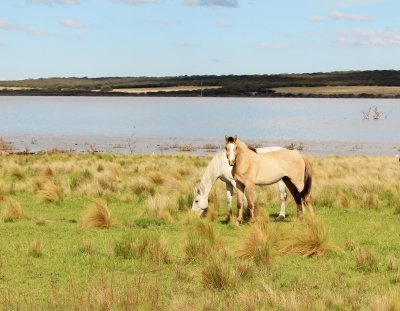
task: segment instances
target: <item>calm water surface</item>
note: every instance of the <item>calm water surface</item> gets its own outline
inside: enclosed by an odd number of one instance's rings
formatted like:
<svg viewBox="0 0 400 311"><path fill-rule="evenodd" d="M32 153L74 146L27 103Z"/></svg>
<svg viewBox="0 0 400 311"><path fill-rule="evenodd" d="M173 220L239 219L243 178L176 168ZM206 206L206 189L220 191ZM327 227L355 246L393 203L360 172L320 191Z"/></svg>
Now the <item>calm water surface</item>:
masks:
<svg viewBox="0 0 400 311"><path fill-rule="evenodd" d="M170 98L148 97L0 97L0 136L21 135L103 136L136 137L174 137L210 139L220 139L226 134L237 134L245 139L260 140L295 140L302 141L313 140L320 141L371 142L400 143L400 99L315 99L269 98L263 99L241 98ZM375 106L386 115L380 120L363 120L361 111Z"/></svg>

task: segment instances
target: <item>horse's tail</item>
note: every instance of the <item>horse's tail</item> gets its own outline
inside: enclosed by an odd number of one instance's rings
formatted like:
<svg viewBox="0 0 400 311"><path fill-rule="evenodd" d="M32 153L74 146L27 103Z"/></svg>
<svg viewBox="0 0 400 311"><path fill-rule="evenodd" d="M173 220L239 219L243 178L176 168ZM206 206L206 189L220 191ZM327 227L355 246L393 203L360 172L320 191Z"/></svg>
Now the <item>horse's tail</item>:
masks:
<svg viewBox="0 0 400 311"><path fill-rule="evenodd" d="M311 191L312 181L312 168L310 163L308 159L303 155L302 156L305 164L304 179L304 186L302 191L300 192L299 193L297 197L300 198L300 199L305 197L307 195L308 197Z"/></svg>

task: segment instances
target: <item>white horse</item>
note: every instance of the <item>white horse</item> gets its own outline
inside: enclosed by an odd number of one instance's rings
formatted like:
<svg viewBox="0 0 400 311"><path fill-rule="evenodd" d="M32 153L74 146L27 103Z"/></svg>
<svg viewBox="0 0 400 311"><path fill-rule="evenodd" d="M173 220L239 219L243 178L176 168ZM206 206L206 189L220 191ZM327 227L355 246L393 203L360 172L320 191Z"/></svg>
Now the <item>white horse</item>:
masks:
<svg viewBox="0 0 400 311"><path fill-rule="evenodd" d="M232 202L233 188L236 188L236 182L232 175L232 166L229 165L225 150L216 154L212 159L201 178L201 181L195 189L195 194L192 206L192 210L201 215L208 207L208 198L212 187L218 178L226 183L227 207L228 211L223 221L228 223L232 214ZM280 213L276 219L278 221L284 220L286 215L286 200L287 196L285 183L281 180L278 183L280 195L281 205ZM265 153L285 149L280 147L266 147L262 148L257 148L257 153Z"/></svg>

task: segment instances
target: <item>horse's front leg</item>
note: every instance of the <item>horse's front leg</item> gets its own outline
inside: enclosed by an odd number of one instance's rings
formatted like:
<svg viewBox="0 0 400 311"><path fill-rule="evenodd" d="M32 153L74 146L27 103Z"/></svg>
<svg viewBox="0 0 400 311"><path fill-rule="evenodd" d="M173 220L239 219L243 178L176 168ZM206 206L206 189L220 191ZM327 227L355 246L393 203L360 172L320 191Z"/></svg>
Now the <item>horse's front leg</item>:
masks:
<svg viewBox="0 0 400 311"><path fill-rule="evenodd" d="M286 186L285 184L281 179L278 183L279 190L280 194L281 206L280 212L278 216L275 220L278 221L282 221L285 219L286 215L286 203L287 197Z"/></svg>
<svg viewBox="0 0 400 311"><path fill-rule="evenodd" d="M256 196L255 185L251 183L248 183L246 186L245 190L245 194L247 201L249 213L249 222L254 222L254 210L255 206L254 205Z"/></svg>
<svg viewBox="0 0 400 311"><path fill-rule="evenodd" d="M227 208L228 210L226 215L223 219L222 221L223 223L227 223L229 222L232 215L232 204L233 190L233 186L231 182L226 182L226 190L227 204Z"/></svg>
<svg viewBox="0 0 400 311"><path fill-rule="evenodd" d="M243 221L243 201L245 188L242 184L238 182L236 186L237 186L237 216L235 224L238 225L240 225Z"/></svg>

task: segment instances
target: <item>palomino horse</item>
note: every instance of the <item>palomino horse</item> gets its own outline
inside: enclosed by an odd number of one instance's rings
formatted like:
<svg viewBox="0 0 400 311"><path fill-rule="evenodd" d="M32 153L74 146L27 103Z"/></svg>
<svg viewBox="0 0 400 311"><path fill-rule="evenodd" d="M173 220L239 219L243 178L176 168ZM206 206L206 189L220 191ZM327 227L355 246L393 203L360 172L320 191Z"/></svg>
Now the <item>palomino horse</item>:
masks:
<svg viewBox="0 0 400 311"><path fill-rule="evenodd" d="M229 222L232 214L232 201L233 189L236 188L236 183L232 175L232 166L229 165L225 151L220 151L212 159L204 172L198 185L195 189L195 194L191 209L201 215L208 207L208 197L212 187L218 178L226 183L226 187L227 207L228 211L222 222ZM279 179L278 184L280 193L281 207L279 215L275 220L280 221L285 219L286 201L287 196L285 183ZM258 153L262 153L280 150L284 148L278 147L265 147L256 149Z"/></svg>
<svg viewBox="0 0 400 311"><path fill-rule="evenodd" d="M254 217L255 185L267 185L275 183L282 179L290 191L294 198L297 205L297 215L298 219L302 219L303 215L303 202L306 203L311 213L313 213L312 201L310 193L312 181L312 170L309 161L297 151L293 150L283 149L267 153L258 154L255 149L250 148L244 143L237 139L236 134L233 138L225 136L225 149L229 165L233 166L232 174L237 184L238 194L238 210L237 225L243 221L242 210L242 198L244 193L248 203L250 222Z"/></svg>

